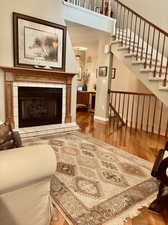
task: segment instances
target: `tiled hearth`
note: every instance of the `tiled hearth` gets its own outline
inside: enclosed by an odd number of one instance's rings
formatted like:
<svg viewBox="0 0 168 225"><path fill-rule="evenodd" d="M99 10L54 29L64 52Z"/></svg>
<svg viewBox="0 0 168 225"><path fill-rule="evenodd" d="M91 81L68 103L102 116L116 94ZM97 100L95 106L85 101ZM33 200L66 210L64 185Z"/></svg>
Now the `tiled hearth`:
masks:
<svg viewBox="0 0 168 225"><path fill-rule="evenodd" d="M19 130L22 137L26 137L40 135L56 133L61 132L66 132L79 129L76 122L72 122L71 115L71 92L72 78L75 74L61 72L50 70L27 69L25 68L17 68L1 67L5 74L5 91L6 113L6 120L10 122L13 125L14 129ZM19 128L19 110L18 95L18 91L19 87L48 88L58 88L62 89L62 124L56 124L37 126Z"/></svg>
<svg viewBox="0 0 168 225"><path fill-rule="evenodd" d="M21 128L20 127L19 132L21 136L22 137L28 137L41 135L52 134L64 132L75 131L75 130L79 130L79 128L75 122L71 123L68 123L52 125L46 125L33 127L25 128Z"/></svg>

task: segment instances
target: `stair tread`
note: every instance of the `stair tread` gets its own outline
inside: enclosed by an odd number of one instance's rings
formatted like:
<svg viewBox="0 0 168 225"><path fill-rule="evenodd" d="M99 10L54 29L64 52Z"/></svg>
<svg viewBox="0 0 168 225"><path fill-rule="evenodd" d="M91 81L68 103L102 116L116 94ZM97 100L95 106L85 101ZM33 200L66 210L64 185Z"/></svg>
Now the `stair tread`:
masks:
<svg viewBox="0 0 168 225"><path fill-rule="evenodd" d="M156 55L153 55L152 58L152 63L151 60L151 50L146 47L142 49L142 43L139 44L139 43L133 40L130 41L128 38L129 38L129 34L128 36L124 38L124 35L120 34L120 35L119 39L116 35L116 40L112 41L112 43L116 43L120 44L117 49L119 51L123 51L124 57L132 57L132 65L141 64L142 66L142 70L141 68L139 72L146 73L147 76L149 81L152 82L158 82L161 84L165 83L165 75L167 66L166 64L166 60L161 63L161 57L159 56L156 63ZM160 85L159 90L164 91L168 91L168 86L165 87ZM144 67L144 64L146 64L146 68L143 68ZM162 67L162 71L160 71L160 67ZM149 50L147 53L146 50ZM168 81L167 79L167 83L168 85ZM128 52L128 53L126 52L127 50ZM125 50L125 54L124 52ZM138 52L138 56L137 54ZM147 59L146 57L147 55Z"/></svg>
<svg viewBox="0 0 168 225"><path fill-rule="evenodd" d="M164 87L160 86L159 89L161 91L168 91L168 86Z"/></svg>
<svg viewBox="0 0 168 225"><path fill-rule="evenodd" d="M122 43L122 41L118 40L115 40L111 41L111 44Z"/></svg>
<svg viewBox="0 0 168 225"><path fill-rule="evenodd" d="M135 50L134 52L130 52L130 54L134 55L132 56L137 56L137 51ZM138 56L141 56L141 51L138 51ZM146 52L142 52L143 55L146 56ZM149 53L147 53L147 56L151 56L151 54Z"/></svg>
<svg viewBox="0 0 168 225"><path fill-rule="evenodd" d="M137 48L134 49L134 51L133 53L132 51L133 49L131 48L130 50L129 46L123 46L121 47L120 47L116 50L120 51L129 50L127 51L131 50L130 51L126 57L133 56L140 58L139 57L147 58L146 57L146 51L143 51L143 55L140 49L138 52L138 57L137 54ZM147 53L148 58L150 61L151 57L151 54L149 53ZM154 61L156 61L156 59L154 58L151 59ZM160 62L159 58L157 61Z"/></svg>
<svg viewBox="0 0 168 225"><path fill-rule="evenodd" d="M145 62L145 60L136 60L134 61L133 59L132 64L144 64ZM159 68L160 68L160 64L157 64L156 67ZM155 63L154 64L153 62L152 67L155 67ZM162 68L166 68L167 67L163 65ZM147 65L150 65L149 61L148 63L147 61Z"/></svg>
<svg viewBox="0 0 168 225"><path fill-rule="evenodd" d="M141 61L141 56L136 57L138 58L138 60L133 61L135 60L132 61L134 65L135 64L141 63L144 64L145 63L146 57L144 56L142 56L142 60ZM123 56L128 57L135 57L134 55L130 54L126 54ZM151 60L148 56L147 59L146 63L149 65ZM153 59L152 58L152 62L154 62L157 60ZM159 64L160 61L159 60L157 64ZM153 63L153 67L155 64Z"/></svg>
<svg viewBox="0 0 168 225"><path fill-rule="evenodd" d="M149 81L163 81L164 79L164 77L149 77L149 79L148 77Z"/></svg>
<svg viewBox="0 0 168 225"><path fill-rule="evenodd" d="M144 41L139 38L138 37L136 33L135 34L127 28L127 30L125 29L117 28L117 31L115 37L114 37L116 42L114 43L121 43L121 45L118 45L118 51L123 51L124 58L125 57L130 57L130 59L132 63L132 65L139 65L139 67L142 67L141 69L137 69L142 73L146 74L149 81L158 82L163 86L157 87L162 91L168 91L168 75L167 77L167 81L165 81L165 75L167 71L167 59L161 55L161 53L157 54L157 50L155 48L153 52L153 50L149 43L144 40ZM163 85L167 84L167 86L166 87ZM144 67L145 64L145 68L143 68Z"/></svg>
<svg viewBox="0 0 168 225"><path fill-rule="evenodd" d="M155 71L155 69L153 68L154 69L150 68L144 68L139 70L144 73L153 72L156 71L154 72L157 74L160 74L160 69L159 71L157 70ZM165 68L163 68L161 74L165 75L166 72Z"/></svg>

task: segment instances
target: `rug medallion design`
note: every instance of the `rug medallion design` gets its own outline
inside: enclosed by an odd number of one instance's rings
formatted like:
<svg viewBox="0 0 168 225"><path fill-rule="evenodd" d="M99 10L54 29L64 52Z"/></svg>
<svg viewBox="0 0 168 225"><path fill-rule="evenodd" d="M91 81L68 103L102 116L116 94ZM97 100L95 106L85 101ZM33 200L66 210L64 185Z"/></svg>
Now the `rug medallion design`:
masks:
<svg viewBox="0 0 168 225"><path fill-rule="evenodd" d="M152 164L135 156L129 154L117 148L92 138L85 136L78 132L70 133L41 137L30 138L24 140L24 145L48 143L52 146L57 158L57 169L55 175L52 179L51 186L51 194L54 201L67 218L69 223L75 225L99 225L103 224L116 225L122 225L124 220L127 216L133 216L137 213L137 209L145 204L150 204L154 193L156 193L158 189L158 182L150 176Z"/></svg>

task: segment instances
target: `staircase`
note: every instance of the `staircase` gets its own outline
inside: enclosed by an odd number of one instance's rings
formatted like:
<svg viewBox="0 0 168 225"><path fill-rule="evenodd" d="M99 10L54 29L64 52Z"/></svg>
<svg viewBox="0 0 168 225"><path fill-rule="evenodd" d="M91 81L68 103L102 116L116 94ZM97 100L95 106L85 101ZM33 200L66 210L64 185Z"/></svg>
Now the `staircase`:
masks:
<svg viewBox="0 0 168 225"><path fill-rule="evenodd" d="M116 25L115 34L112 41L111 46L111 50L113 54L129 68L146 87L150 90L168 107L168 33L158 27L119 1L117 0L113 0L114 15L117 21Z"/></svg>

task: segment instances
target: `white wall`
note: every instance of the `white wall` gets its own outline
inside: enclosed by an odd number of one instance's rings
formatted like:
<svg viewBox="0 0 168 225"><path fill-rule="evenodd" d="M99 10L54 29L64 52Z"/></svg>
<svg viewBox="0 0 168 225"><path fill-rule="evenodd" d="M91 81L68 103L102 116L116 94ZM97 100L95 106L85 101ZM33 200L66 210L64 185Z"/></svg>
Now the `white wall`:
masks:
<svg viewBox="0 0 168 225"><path fill-rule="evenodd" d="M83 25L99 30L112 34L114 33L115 23L116 22L115 19L99 14L87 9L80 7L74 5L69 3L65 2L65 20L77 23Z"/></svg>
<svg viewBox="0 0 168 225"><path fill-rule="evenodd" d="M113 67L117 69L116 72L116 78L114 79L112 79L111 85L111 89L115 91L130 91L135 92L148 93L152 93L141 83L136 77L125 65L114 56L113 57Z"/></svg>
<svg viewBox="0 0 168 225"><path fill-rule="evenodd" d="M149 20L166 31L168 30L168 1L166 0L159 1L153 0L120 0L121 2L134 10L138 13L145 17L145 18Z"/></svg>
<svg viewBox="0 0 168 225"><path fill-rule="evenodd" d="M95 42L87 45L88 46L88 50L86 52L86 59L85 66L86 70L88 70L89 75L90 73L90 78L88 84L88 91L93 91L94 86L96 83L96 70L98 66L98 56L97 58L98 54L98 43L96 40ZM91 62L88 62L88 58L90 57L91 58Z"/></svg>
<svg viewBox="0 0 168 225"><path fill-rule="evenodd" d="M87 50L83 51L81 51L75 50L76 54L75 52L76 55L80 55L81 64L82 70L82 72L87 71L90 75L89 81L87 87L88 87L88 91L93 91L94 85L96 85L97 78L96 75L96 68L97 70L99 66L98 62L98 58L101 56L102 57L104 57L104 53L103 52L99 52L99 56L98 55L99 41L95 40L87 43L81 43L78 45L74 45L74 47L81 46L87 48ZM82 80L78 80L78 86L83 85L83 81ZM89 57L91 61L89 63ZM102 65L101 63L100 66Z"/></svg>
<svg viewBox="0 0 168 225"><path fill-rule="evenodd" d="M109 81L110 73L108 68L107 75L108 76L102 77L98 75L96 85L96 97L95 112L95 116L94 118L98 120L108 121L108 116L109 118L108 111L109 107L108 96L108 91L110 83ZM107 38L103 38L99 41L98 52L98 56L97 54L98 60L98 66L107 66L109 69L111 65L111 54L105 54L104 51L105 46L109 41L110 43L110 39L108 40Z"/></svg>
<svg viewBox="0 0 168 225"><path fill-rule="evenodd" d="M45 20L53 22L59 24L65 25L64 18L64 14L62 0L28 0L30 1L24 0L1 0L0 15L1 26L0 39L0 66L8 66L13 67L13 42L12 19L12 12L16 12L35 17ZM74 52L73 52L70 39L68 34L67 36L67 41L66 72L76 72ZM5 121L5 112L4 91L4 76L2 71L0 71L0 120ZM72 113L73 121L75 121L76 114L74 104L76 104L76 89L75 84L76 82L74 77L72 88L73 86L72 101Z"/></svg>

